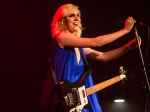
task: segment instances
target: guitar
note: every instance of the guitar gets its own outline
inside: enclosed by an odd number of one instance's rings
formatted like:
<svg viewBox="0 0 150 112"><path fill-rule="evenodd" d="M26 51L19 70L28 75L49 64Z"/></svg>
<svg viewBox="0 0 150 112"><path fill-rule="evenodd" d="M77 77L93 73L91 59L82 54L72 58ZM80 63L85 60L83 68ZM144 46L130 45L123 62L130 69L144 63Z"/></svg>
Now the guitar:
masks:
<svg viewBox="0 0 150 112"><path fill-rule="evenodd" d="M126 79L126 71L124 71L122 65L119 69L119 75L115 77L103 82L88 88L85 88L85 83L86 77L92 72L89 70L85 71L85 72L82 76L78 81L73 83L68 81L69 80L65 80L60 84L62 97L65 105L64 105L66 112L81 112L81 111L84 107L88 105L88 101L87 96L89 96L90 95L111 85L122 80Z"/></svg>

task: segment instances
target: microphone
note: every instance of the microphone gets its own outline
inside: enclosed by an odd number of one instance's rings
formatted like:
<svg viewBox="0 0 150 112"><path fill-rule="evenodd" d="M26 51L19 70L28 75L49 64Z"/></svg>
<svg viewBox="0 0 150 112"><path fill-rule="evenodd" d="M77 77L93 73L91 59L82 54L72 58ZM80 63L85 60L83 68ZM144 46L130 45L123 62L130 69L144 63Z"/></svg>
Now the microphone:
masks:
<svg viewBox="0 0 150 112"><path fill-rule="evenodd" d="M147 25L145 23L136 21L134 24L136 26L140 26ZM124 21L122 20L117 20L117 24L124 24Z"/></svg>
<svg viewBox="0 0 150 112"><path fill-rule="evenodd" d="M145 23L141 22L136 22L135 25L136 26L140 25L139 26L147 25Z"/></svg>

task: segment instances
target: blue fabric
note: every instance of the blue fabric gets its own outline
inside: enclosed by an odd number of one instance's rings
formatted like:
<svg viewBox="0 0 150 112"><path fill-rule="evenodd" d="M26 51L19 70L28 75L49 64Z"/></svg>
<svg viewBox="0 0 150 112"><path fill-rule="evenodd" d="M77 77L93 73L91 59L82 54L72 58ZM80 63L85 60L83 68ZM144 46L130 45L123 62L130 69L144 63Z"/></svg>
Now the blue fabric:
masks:
<svg viewBox="0 0 150 112"><path fill-rule="evenodd" d="M54 67L54 71L56 75L57 82L59 83L64 79L66 79L71 82L76 82L83 73L85 69L84 66L84 64L82 59L81 57L80 61L78 65L76 55L74 48L72 47L67 47L63 49L61 48L60 47L54 37L54 40L51 47L51 53L53 53L53 55L50 55L50 58L52 63ZM93 95L88 96L88 100L91 105L91 107L87 109L83 109L82 112L101 112L101 109L98 102L98 98L96 93L92 94ZM86 78L86 88L87 88L94 85L93 80L91 75ZM81 48L82 53L85 56L83 49Z"/></svg>

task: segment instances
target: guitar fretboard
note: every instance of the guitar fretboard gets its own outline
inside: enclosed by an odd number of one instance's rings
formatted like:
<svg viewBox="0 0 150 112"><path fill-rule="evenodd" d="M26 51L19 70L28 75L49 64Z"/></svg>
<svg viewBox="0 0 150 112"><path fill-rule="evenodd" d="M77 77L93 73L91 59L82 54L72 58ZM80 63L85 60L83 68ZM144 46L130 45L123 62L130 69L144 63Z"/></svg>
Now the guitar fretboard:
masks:
<svg viewBox="0 0 150 112"><path fill-rule="evenodd" d="M119 81L120 81L120 76L117 76L115 77L103 82L93 86L86 89L86 92L87 96L93 94L93 93L105 88Z"/></svg>

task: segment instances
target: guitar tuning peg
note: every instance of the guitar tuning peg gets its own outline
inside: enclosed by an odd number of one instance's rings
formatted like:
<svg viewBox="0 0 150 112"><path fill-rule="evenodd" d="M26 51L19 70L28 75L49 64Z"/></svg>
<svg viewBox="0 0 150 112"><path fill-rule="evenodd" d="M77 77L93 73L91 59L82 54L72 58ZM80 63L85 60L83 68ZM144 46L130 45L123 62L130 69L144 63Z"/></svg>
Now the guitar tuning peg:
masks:
<svg viewBox="0 0 150 112"><path fill-rule="evenodd" d="M123 70L123 66L120 66L120 70Z"/></svg>

